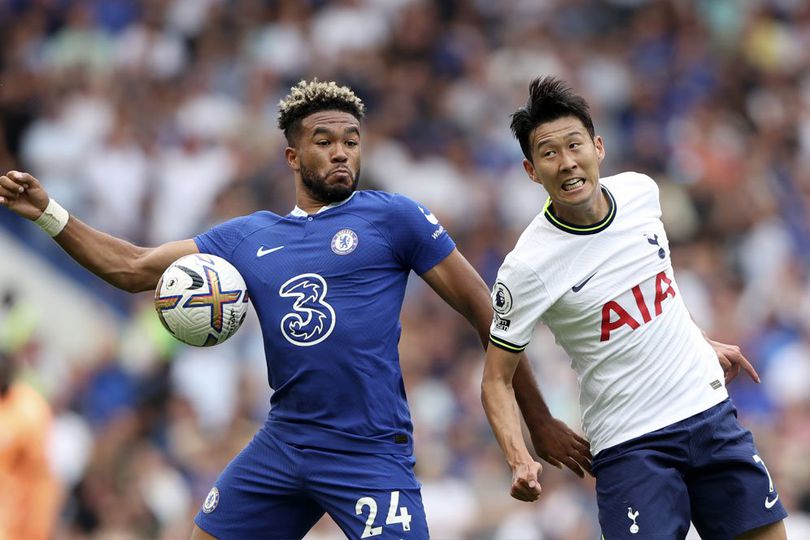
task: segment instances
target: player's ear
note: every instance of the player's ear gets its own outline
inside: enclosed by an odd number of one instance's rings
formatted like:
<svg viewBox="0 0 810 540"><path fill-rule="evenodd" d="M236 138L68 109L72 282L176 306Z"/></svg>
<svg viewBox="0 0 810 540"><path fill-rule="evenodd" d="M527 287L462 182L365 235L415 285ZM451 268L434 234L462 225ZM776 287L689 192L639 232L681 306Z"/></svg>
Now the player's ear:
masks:
<svg viewBox="0 0 810 540"><path fill-rule="evenodd" d="M300 167L299 156L297 150L293 147L289 146L285 148L285 157L289 167L294 171L299 171Z"/></svg>
<svg viewBox="0 0 810 540"><path fill-rule="evenodd" d="M523 166L525 170L531 181L542 185L542 181L537 175L534 167L531 161L524 159L523 162Z"/></svg>
<svg viewBox="0 0 810 540"><path fill-rule="evenodd" d="M601 136L594 136L594 144L596 149L598 161L601 164L605 157L605 151L604 142Z"/></svg>

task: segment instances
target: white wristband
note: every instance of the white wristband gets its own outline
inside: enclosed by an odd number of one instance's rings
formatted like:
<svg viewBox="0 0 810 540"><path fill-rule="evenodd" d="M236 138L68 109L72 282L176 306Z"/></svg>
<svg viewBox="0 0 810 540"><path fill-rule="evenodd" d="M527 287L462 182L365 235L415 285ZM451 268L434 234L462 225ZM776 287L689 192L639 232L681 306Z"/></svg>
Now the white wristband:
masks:
<svg viewBox="0 0 810 540"><path fill-rule="evenodd" d="M60 233L68 223L69 217L68 211L51 198L46 208L40 216L33 222L37 225L53 238Z"/></svg>

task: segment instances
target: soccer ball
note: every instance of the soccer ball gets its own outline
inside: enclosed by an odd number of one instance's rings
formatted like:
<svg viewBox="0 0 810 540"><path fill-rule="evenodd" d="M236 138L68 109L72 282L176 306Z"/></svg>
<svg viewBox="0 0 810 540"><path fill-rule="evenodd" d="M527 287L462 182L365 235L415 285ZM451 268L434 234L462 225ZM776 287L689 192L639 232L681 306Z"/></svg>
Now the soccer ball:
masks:
<svg viewBox="0 0 810 540"><path fill-rule="evenodd" d="M224 259L210 254L193 254L179 258L164 271L155 291L155 308L164 327L177 339L192 346L212 346L225 341L238 330L246 316L249 300L244 280L236 268Z"/></svg>

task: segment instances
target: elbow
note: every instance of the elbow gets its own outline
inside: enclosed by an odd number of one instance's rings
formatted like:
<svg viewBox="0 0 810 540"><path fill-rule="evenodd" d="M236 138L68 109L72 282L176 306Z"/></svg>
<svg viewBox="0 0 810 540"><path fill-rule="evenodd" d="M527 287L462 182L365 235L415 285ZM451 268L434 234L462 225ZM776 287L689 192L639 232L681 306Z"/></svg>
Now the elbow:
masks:
<svg viewBox="0 0 810 540"><path fill-rule="evenodd" d="M124 272L119 272L121 273L109 274L102 276L105 281L119 289L129 293L137 293L149 290L151 289L144 280L139 280L137 276Z"/></svg>
<svg viewBox="0 0 810 540"><path fill-rule="evenodd" d="M487 376L486 373L482 380L480 390L482 402L486 408L487 403L492 401L492 398L500 392L506 391L507 393L512 391L511 381L505 379L499 376Z"/></svg>
<svg viewBox="0 0 810 540"><path fill-rule="evenodd" d="M144 271L135 271L125 277L123 289L128 292L132 293L136 293L155 290L160 280L160 275L154 276Z"/></svg>
<svg viewBox="0 0 810 540"><path fill-rule="evenodd" d="M483 380L481 384L480 391L480 397L482 405L486 414L489 416L490 410L489 403L491 403L491 389L487 380Z"/></svg>
<svg viewBox="0 0 810 540"><path fill-rule="evenodd" d="M114 286L129 293L138 293L155 289L159 280L159 276L154 276L144 268L138 259L133 259L129 264L115 272L105 276L105 280Z"/></svg>
<svg viewBox="0 0 810 540"><path fill-rule="evenodd" d="M153 251L145 248L138 248L138 252L131 258L129 264L121 277L122 283L121 288L130 293L136 293L148 291L153 291L157 286L165 268L158 268L154 263L150 263L149 256Z"/></svg>
<svg viewBox="0 0 810 540"><path fill-rule="evenodd" d="M155 287L151 287L144 283L133 283L121 288L127 292L132 293L138 293L147 291L154 290Z"/></svg>
<svg viewBox="0 0 810 540"><path fill-rule="evenodd" d="M490 384L485 380L481 383L480 394L480 398L483 406L485 410L489 410L487 405L490 400L491 392Z"/></svg>

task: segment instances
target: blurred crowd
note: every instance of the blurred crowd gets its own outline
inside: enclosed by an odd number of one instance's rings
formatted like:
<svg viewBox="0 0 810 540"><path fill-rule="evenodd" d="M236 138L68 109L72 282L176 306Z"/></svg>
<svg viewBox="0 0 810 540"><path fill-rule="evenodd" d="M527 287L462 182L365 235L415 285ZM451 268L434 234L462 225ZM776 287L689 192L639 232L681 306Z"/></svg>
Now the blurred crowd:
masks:
<svg viewBox="0 0 810 540"><path fill-rule="evenodd" d="M810 3L800 0L211 0L1 0L0 9L0 168L29 170L71 214L96 227L145 246L190 237L230 217L265 208L285 215L294 205L293 180L283 158L284 139L276 126L277 103L301 77L334 80L353 87L368 106L363 135L362 187L402 192L423 202L438 217L489 284L522 229L541 208L546 196L522 172L520 148L508 130L509 114L524 103L530 79L547 73L561 76L590 101L597 132L605 138L607 154L602 175L635 169L658 181L679 285L695 320L713 339L739 344L763 377L759 386L741 376L729 386L744 425L751 429L789 513L788 534L810 539L810 193ZM251 437L266 415L269 395L258 326L252 317L231 341L211 349L191 349L174 342L156 321L149 295L119 296L95 277L81 286L114 307L120 318L97 358L66 358L50 346L36 314L46 308L8 290L0 307L0 345L26 381L46 398L54 415L48 451L61 502L53 537L71 539L187 538L193 517L219 471ZM593 482L547 466L539 503L519 503L508 498L510 477L478 399L483 356L473 330L417 278L410 283L402 319L401 362L414 419L417 467L434 539L573 540L599 537ZM578 428L576 379L565 356L545 329L538 328L528 353L553 414ZM0 225L46 259L59 250L43 233L0 210ZM314 540L343 537L326 518L307 537ZM0 489L0 508L14 494Z"/></svg>

